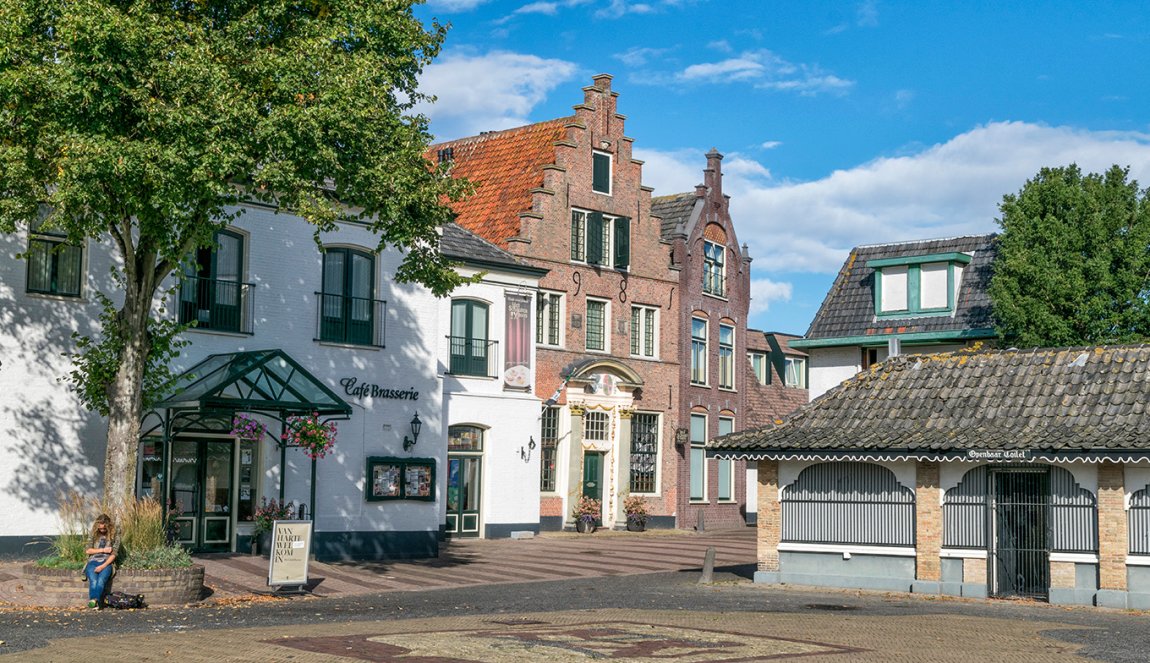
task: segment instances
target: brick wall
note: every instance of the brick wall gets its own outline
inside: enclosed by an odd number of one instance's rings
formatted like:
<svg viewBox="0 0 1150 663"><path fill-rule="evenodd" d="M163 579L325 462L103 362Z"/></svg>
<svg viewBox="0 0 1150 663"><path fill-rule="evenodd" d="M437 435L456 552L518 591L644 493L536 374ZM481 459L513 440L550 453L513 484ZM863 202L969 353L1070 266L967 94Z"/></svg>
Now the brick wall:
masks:
<svg viewBox="0 0 1150 663"><path fill-rule="evenodd" d="M758 508L757 531L758 571L775 572L779 571L779 559L778 548L781 538L781 505L779 501L779 472L778 461L758 461Z"/></svg>
<svg viewBox="0 0 1150 663"><path fill-rule="evenodd" d="M1098 466L1098 497L1097 501L1099 536L1099 572L1100 590L1127 590L1126 558L1128 549L1127 522L1125 503L1124 466L1118 463L1104 462Z"/></svg>
<svg viewBox="0 0 1150 663"><path fill-rule="evenodd" d="M917 465L915 500L916 526L916 579L936 582L940 580L940 555L942 536L942 524L939 479L939 463L919 461Z"/></svg>

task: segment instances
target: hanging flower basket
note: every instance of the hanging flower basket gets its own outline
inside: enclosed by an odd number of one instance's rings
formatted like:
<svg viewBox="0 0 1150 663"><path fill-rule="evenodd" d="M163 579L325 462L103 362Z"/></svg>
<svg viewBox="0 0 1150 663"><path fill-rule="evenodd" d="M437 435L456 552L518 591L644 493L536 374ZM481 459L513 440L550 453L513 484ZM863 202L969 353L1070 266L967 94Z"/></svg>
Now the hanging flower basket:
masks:
<svg viewBox="0 0 1150 663"><path fill-rule="evenodd" d="M313 460L323 458L335 443L336 433L336 427L333 422L321 423L318 418L318 414L314 413L309 416L300 416L288 418L283 436L283 440L286 444L299 447Z"/></svg>
<svg viewBox="0 0 1150 663"><path fill-rule="evenodd" d="M243 441L258 442L262 439L266 431L266 425L260 421L242 413L237 413L233 418L231 435Z"/></svg>

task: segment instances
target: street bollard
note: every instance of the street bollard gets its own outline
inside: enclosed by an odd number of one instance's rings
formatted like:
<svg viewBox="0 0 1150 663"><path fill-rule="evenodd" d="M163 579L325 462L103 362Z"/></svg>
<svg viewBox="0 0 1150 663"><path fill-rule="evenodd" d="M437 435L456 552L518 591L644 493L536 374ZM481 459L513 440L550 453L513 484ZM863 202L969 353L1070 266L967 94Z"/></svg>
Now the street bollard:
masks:
<svg viewBox="0 0 1150 663"><path fill-rule="evenodd" d="M709 584L713 582L713 574L716 551L714 547L708 547L706 551L704 561L702 573L700 578L697 584Z"/></svg>

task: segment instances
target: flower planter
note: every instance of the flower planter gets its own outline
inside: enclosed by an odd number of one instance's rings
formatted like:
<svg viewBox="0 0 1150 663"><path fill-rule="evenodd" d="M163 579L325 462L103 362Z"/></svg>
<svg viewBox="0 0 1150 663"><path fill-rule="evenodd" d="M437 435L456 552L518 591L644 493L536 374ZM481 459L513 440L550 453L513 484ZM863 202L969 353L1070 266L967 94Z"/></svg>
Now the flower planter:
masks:
<svg viewBox="0 0 1150 663"><path fill-rule="evenodd" d="M628 519L626 526L626 530L632 532L645 532L645 521L640 521Z"/></svg>
<svg viewBox="0 0 1150 663"><path fill-rule="evenodd" d="M583 534L593 533L596 528L594 522L580 518L576 520L576 531Z"/></svg>
<svg viewBox="0 0 1150 663"><path fill-rule="evenodd" d="M204 568L201 564L185 568L149 570L117 569L108 586L108 592L118 591L130 594L144 594L147 606L182 605L199 601L204 593ZM88 586L79 570L44 568L29 562L22 569L23 579L22 592L15 597L18 602L26 605L60 607L69 606L81 607L88 601Z"/></svg>

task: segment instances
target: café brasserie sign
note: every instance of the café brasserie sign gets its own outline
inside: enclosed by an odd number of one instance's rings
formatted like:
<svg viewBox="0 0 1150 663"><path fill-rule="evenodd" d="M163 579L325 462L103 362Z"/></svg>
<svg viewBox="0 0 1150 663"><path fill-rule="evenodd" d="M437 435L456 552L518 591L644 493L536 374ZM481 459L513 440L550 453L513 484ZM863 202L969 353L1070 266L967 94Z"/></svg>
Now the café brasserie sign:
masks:
<svg viewBox="0 0 1150 663"><path fill-rule="evenodd" d="M346 377L338 381L344 390L346 396L358 398L376 398L417 401L419 397L419 392L413 389L402 390L365 382L360 383L357 377Z"/></svg>

